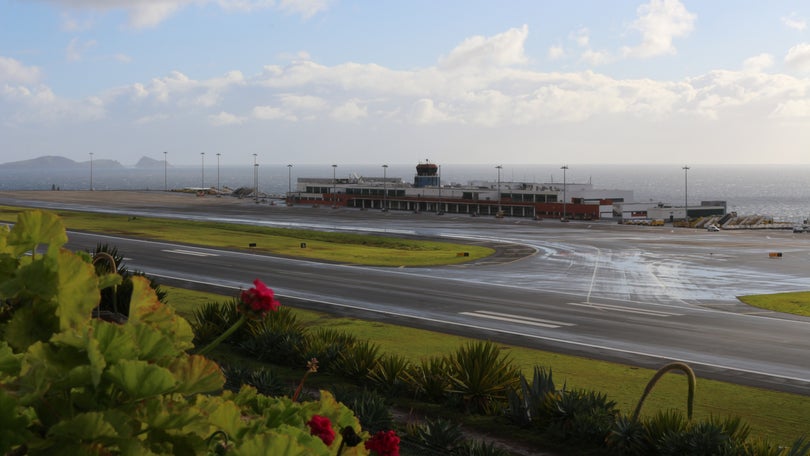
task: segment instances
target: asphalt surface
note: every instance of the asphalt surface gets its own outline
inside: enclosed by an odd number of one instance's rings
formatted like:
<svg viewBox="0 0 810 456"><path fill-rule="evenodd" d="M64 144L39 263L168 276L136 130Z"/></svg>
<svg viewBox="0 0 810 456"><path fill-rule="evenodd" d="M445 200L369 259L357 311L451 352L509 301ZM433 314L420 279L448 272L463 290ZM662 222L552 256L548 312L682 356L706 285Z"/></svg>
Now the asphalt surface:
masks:
<svg viewBox="0 0 810 456"><path fill-rule="evenodd" d="M127 198L51 201L35 195L0 193L0 204L59 207L139 215L154 215L244 223L428 237L497 246L496 256L463 265L434 268L375 268L323 263L257 254L246 249L238 252L169 243L70 233L70 248L91 248L99 242L111 243L127 254L129 267L160 277L164 283L223 291L248 287L257 276L295 305L537 348L655 368L673 360L688 362L700 376L810 395L810 319L760 310L741 304L735 296L810 289L810 234L778 230L721 232L663 227L633 227L604 222L561 222L410 213L282 206L240 201L203 201L173 194L171 204L154 195L127 194Z"/></svg>

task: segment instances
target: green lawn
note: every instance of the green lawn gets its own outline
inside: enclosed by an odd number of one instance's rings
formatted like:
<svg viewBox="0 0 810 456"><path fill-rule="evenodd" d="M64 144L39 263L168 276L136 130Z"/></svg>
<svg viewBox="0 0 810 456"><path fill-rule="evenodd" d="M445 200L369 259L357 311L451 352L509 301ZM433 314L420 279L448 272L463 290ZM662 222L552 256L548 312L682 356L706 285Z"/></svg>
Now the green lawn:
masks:
<svg viewBox="0 0 810 456"><path fill-rule="evenodd" d="M779 392L698 378L695 401L694 418L738 416L751 426L752 436L766 438L786 444L807 433L810 420L810 397ZM566 382L568 388L601 391L617 403L623 412L632 413L647 383L655 371L625 365L507 345L502 346L530 379L535 365L551 368L556 382L561 385ZM399 354L413 361L440 354L448 354L472 339L406 327L342 317L295 308L296 317L311 328L326 327L345 331L363 339L368 339L379 345L383 352ZM668 374L657 385L645 403L642 415L650 415L664 409L686 410L687 381L685 376L678 374ZM228 297L168 287L169 303L187 318L196 306L209 302L225 302Z"/></svg>
<svg viewBox="0 0 810 456"><path fill-rule="evenodd" d="M810 316L810 290L803 292L795 292L781 293L766 295L752 295L739 297L740 301L752 306L784 313L806 316Z"/></svg>
<svg viewBox="0 0 810 456"><path fill-rule="evenodd" d="M230 249L254 250L278 255L344 263L396 267L431 266L463 263L486 257L494 253L493 249L485 247L452 243L348 233L321 232L309 230L265 227L212 222L201 222L173 219L138 217L110 214L100 214L60 210L55 212L60 216L68 229L124 236L173 241L180 240L198 245ZM15 222L17 213L31 209L27 208L0 206L0 221Z"/></svg>

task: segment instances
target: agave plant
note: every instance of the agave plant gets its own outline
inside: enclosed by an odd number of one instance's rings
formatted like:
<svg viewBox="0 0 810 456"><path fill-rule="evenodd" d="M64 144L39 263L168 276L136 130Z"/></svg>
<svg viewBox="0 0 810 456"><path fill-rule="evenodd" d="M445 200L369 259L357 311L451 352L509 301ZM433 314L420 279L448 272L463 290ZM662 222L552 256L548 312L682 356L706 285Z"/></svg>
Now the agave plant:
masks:
<svg viewBox="0 0 810 456"><path fill-rule="evenodd" d="M546 432L563 440L575 440L579 442L589 442L601 445L609 434L618 413L615 402L608 400L605 394L592 391L580 390L562 390L555 393L547 395L543 405L544 413L548 414Z"/></svg>
<svg viewBox="0 0 810 456"><path fill-rule="evenodd" d="M355 344L340 354L339 360L336 366L336 371L340 374L348 378L360 383L364 382L371 369L376 365L380 357L380 347L369 341L363 341Z"/></svg>
<svg viewBox="0 0 810 456"><path fill-rule="evenodd" d="M368 374L368 379L373 387L383 392L391 394L397 394L404 389L404 383L403 376L410 363L404 356L387 354L382 356Z"/></svg>
<svg viewBox="0 0 810 456"><path fill-rule="evenodd" d="M533 379L530 384L525 376L521 373L519 381L520 390L511 389L507 393L508 404L504 415L513 422L521 426L529 426L532 422L537 421L542 412L544 403L548 394L553 394L557 392L554 382L551 369L547 369L535 366Z"/></svg>
<svg viewBox="0 0 810 456"><path fill-rule="evenodd" d="M317 358L319 362L319 370L323 372L333 372L336 364L340 357L340 354L348 350L357 343L357 339L354 335L341 331L329 328L320 328L309 334L309 345L308 350L304 357L307 359Z"/></svg>
<svg viewBox="0 0 810 456"><path fill-rule="evenodd" d="M454 454L456 449L462 445L463 441L463 435L460 424L441 418L432 419L428 418L422 422L412 427L409 434L415 441L420 446L428 450L442 454Z"/></svg>
<svg viewBox="0 0 810 456"><path fill-rule="evenodd" d="M416 397L422 398L436 403L440 403L446 399L450 386L449 368L445 357L428 357L430 358L420 360L419 364L413 364L403 373L403 377L408 388Z"/></svg>
<svg viewBox="0 0 810 456"><path fill-rule="evenodd" d="M489 341L479 341L465 344L454 353L448 356L447 361L450 373L451 386L450 393L459 396L468 411L480 413L492 413L500 404L505 403L508 391L516 386L519 380L519 371L508 356L503 356L496 344Z"/></svg>
<svg viewBox="0 0 810 456"><path fill-rule="evenodd" d="M391 428L393 424L393 417L384 396L372 390L351 388L339 388L337 387L332 390L335 398L345 404L355 412L359 419L363 428L372 433Z"/></svg>

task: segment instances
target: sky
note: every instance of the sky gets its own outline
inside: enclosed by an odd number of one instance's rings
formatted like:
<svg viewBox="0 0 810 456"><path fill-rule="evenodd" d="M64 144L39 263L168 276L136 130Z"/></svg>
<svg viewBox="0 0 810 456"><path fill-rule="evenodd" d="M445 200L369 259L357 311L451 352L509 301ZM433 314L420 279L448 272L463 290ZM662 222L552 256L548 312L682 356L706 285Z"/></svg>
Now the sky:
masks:
<svg viewBox="0 0 810 456"><path fill-rule="evenodd" d="M178 165L199 163L202 154L221 154L222 165L261 163L328 164L420 163L521 164L810 164L810 2L803 0L635 0L491 0L0 0L0 163L57 154L74 160L111 159L131 166L144 156Z"/></svg>

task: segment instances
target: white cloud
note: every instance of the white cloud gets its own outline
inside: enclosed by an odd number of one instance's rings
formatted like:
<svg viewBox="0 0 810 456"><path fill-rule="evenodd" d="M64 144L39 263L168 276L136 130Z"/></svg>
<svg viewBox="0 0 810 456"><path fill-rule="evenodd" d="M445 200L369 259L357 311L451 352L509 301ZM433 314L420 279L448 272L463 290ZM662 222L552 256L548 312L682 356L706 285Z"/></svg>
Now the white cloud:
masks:
<svg viewBox="0 0 810 456"><path fill-rule="evenodd" d="M639 32L642 39L639 45L632 47L624 47L621 52L625 57L638 58L647 58L667 54L676 54L676 49L673 45L673 39L688 36L693 29L696 15L688 11L679 0L652 0L647 4L641 5L637 10L638 17L630 27Z"/></svg>
<svg viewBox="0 0 810 456"><path fill-rule="evenodd" d="M771 54L763 53L758 55L751 57L747 59L743 62L743 67L744 71L760 72L765 70L773 66L774 62L774 58Z"/></svg>
<svg viewBox="0 0 810 456"><path fill-rule="evenodd" d="M40 72L39 68L31 66L26 66L17 60L11 58L0 56L0 83L9 83L32 84L37 82L40 78Z"/></svg>
<svg viewBox="0 0 810 456"><path fill-rule="evenodd" d="M597 66L602 65L613 62L615 59L611 54L605 51L595 51L588 49L582 53L581 58L580 56L581 61L593 66Z"/></svg>
<svg viewBox="0 0 810 456"><path fill-rule="evenodd" d="M94 40L82 41L77 38L73 38L69 43L66 50L66 59L71 62L76 62L81 61L85 52L90 49L94 48L98 43Z"/></svg>
<svg viewBox="0 0 810 456"><path fill-rule="evenodd" d="M524 52L524 44L528 35L528 26L524 25L519 29L513 28L505 32L491 37L475 36L467 39L450 52L448 56L440 59L440 67L448 69L459 68L484 67L494 67L509 66L526 63L528 60Z"/></svg>
<svg viewBox="0 0 810 456"><path fill-rule="evenodd" d="M428 124L449 122L453 120L441 107L436 105L432 99L421 99L415 101L412 106L409 120L414 123L419 124Z"/></svg>
<svg viewBox="0 0 810 456"><path fill-rule="evenodd" d="M803 72L810 71L810 44L806 43L801 43L792 47L788 52L784 59L785 64L792 69Z"/></svg>
<svg viewBox="0 0 810 456"><path fill-rule="evenodd" d="M589 44L589 28L583 27L575 31L572 31L569 35L569 39L575 42L578 46L583 47L587 47Z"/></svg>
<svg viewBox="0 0 810 456"><path fill-rule="evenodd" d="M281 0L277 1L269 0L38 0L60 7L66 7L78 10L103 11L116 10L123 10L127 12L129 20L129 26L138 29L155 27L179 11L190 6L197 6L202 7L209 4L215 4L224 10L231 11L249 12L260 9L275 8L286 13L300 15L305 18L309 18L327 9L331 0ZM63 28L72 31L85 29L92 25L92 21L80 22L69 16L63 14Z"/></svg>
<svg viewBox="0 0 810 456"><path fill-rule="evenodd" d="M217 126L237 125L243 123L245 119L236 115L222 111L215 115L209 115L209 121L212 125Z"/></svg>
<svg viewBox="0 0 810 456"><path fill-rule="evenodd" d="M563 58L567 55L563 47L558 45L553 46L549 47L548 53L547 53L549 60L558 60Z"/></svg>
<svg viewBox="0 0 810 456"><path fill-rule="evenodd" d="M299 14L306 19L310 18L315 15L326 10L332 2L331 0L280 0L278 5L281 10L291 14Z"/></svg>
<svg viewBox="0 0 810 456"><path fill-rule="evenodd" d="M288 112L273 106L257 106L252 109L252 116L257 119L262 120L276 120L297 121L296 117Z"/></svg>
<svg viewBox="0 0 810 456"><path fill-rule="evenodd" d="M283 106L290 110L321 111L328 107L327 101L320 97L308 95L284 94L280 96L280 100Z"/></svg>
<svg viewBox="0 0 810 456"><path fill-rule="evenodd" d="M798 17L797 13L793 12L787 16L783 16L781 19L782 23L787 27L795 30L802 31L806 29L807 23L805 19Z"/></svg>
<svg viewBox="0 0 810 456"><path fill-rule="evenodd" d="M339 121L353 121L368 117L367 109L365 106L361 106L359 100L348 100L348 101L332 110L329 117Z"/></svg>

